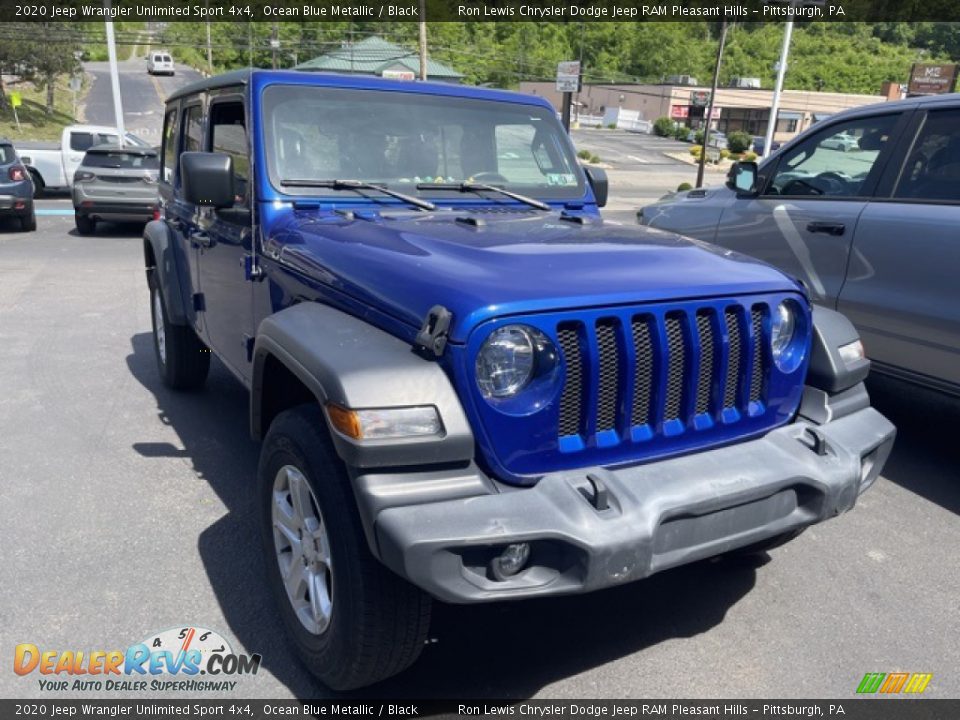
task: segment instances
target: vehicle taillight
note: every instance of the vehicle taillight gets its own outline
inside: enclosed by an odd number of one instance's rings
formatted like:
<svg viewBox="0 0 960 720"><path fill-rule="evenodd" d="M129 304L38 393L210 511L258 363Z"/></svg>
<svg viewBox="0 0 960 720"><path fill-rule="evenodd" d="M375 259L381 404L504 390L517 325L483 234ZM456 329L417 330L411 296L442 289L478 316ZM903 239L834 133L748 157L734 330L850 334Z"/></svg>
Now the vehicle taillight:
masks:
<svg viewBox="0 0 960 720"><path fill-rule="evenodd" d="M80 182L93 180L97 177L94 173L87 171L76 171L74 178L74 182Z"/></svg>
<svg viewBox="0 0 960 720"><path fill-rule="evenodd" d="M26 175L24 170L22 167L14 166L9 169L9 176L11 181L17 182L22 181L26 179Z"/></svg>

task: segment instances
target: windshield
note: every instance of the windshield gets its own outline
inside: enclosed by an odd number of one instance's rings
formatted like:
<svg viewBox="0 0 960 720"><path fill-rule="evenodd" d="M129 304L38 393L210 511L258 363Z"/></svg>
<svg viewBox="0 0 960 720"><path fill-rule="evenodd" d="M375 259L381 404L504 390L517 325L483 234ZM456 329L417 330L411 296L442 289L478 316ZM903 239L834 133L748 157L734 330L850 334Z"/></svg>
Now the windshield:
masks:
<svg viewBox="0 0 960 720"><path fill-rule="evenodd" d="M159 169L159 160L157 155L147 154L118 152L101 152L88 152L82 162L85 167L136 169L140 168L154 170Z"/></svg>
<svg viewBox="0 0 960 720"><path fill-rule="evenodd" d="M449 197L451 192L433 188L418 189L417 184L430 183L452 184L470 182L491 184L539 198L574 199L584 195L583 179L561 127L551 109L523 104L399 92L329 88L310 86L271 86L264 91L264 139L271 182L278 188L286 181L356 180L377 183L410 194ZM287 187L288 191L304 194L330 194L329 189Z"/></svg>

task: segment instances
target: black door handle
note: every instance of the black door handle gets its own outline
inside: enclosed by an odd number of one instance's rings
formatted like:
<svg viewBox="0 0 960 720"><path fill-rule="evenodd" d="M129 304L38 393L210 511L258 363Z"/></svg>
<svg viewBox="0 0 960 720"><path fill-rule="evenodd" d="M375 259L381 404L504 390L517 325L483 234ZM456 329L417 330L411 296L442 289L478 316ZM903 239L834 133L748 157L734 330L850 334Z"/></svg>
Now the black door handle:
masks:
<svg viewBox="0 0 960 720"><path fill-rule="evenodd" d="M809 222L806 227L807 231L813 233L823 233L835 236L842 236L845 231L845 224L841 223L819 222Z"/></svg>

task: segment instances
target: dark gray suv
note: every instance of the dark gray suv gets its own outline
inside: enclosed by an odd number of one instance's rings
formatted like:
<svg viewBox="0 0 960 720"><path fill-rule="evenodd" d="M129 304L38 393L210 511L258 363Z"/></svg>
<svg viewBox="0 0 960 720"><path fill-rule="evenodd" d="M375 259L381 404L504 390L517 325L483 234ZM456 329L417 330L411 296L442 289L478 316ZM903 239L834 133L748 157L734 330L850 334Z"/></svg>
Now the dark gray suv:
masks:
<svg viewBox="0 0 960 720"><path fill-rule="evenodd" d="M686 191L644 208L637 215L642 224L679 232L766 260L803 281L814 301L843 312L856 324L874 369L960 396L960 93L884 103L842 112L810 128L756 168L747 163L734 168L727 186Z"/></svg>

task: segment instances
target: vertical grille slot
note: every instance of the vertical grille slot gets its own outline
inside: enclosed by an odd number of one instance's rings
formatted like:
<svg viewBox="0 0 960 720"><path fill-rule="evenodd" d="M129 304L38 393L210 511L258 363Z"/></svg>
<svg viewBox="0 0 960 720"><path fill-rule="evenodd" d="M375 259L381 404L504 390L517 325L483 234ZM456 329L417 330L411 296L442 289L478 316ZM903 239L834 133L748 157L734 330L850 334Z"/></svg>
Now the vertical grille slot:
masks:
<svg viewBox="0 0 960 720"><path fill-rule="evenodd" d="M751 325L753 337L752 348L752 356L753 360L749 396L749 402L758 402L762 399L763 393L764 361L765 357L763 345L762 310L759 306L754 306L751 310Z"/></svg>
<svg viewBox="0 0 960 720"><path fill-rule="evenodd" d="M566 378L560 401L559 428L559 436L579 434L581 426L584 366L579 334L577 327L572 325L566 325L558 328L558 342L566 364Z"/></svg>
<svg viewBox="0 0 960 720"><path fill-rule="evenodd" d="M654 378L654 352L653 335L651 329L651 322L649 318L634 318L631 324L633 345L635 353L634 382L634 392L631 411L631 426L652 424L652 406Z"/></svg>
<svg viewBox="0 0 960 720"><path fill-rule="evenodd" d="M714 332L709 311L699 311L696 315L696 324L700 348L700 354L697 384L695 414L709 413L710 409L714 371Z"/></svg>
<svg viewBox="0 0 960 720"><path fill-rule="evenodd" d="M739 384L742 371L742 340L738 312L733 308L727 308L724 313L729 340L728 351L728 362L726 370L723 404L723 408L733 408L737 407Z"/></svg>
<svg viewBox="0 0 960 720"><path fill-rule="evenodd" d="M597 349L599 358L599 390L597 399L596 426L598 431L614 430L616 426L618 403L618 390L620 383L620 352L617 340L617 326L614 320L610 319L599 320L596 326Z"/></svg>
<svg viewBox="0 0 960 720"><path fill-rule="evenodd" d="M679 419L683 401L686 355L681 318L676 314L665 317L665 325L668 348L668 364L667 373L668 377L664 413L664 420Z"/></svg>

